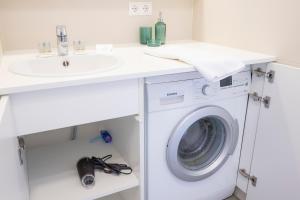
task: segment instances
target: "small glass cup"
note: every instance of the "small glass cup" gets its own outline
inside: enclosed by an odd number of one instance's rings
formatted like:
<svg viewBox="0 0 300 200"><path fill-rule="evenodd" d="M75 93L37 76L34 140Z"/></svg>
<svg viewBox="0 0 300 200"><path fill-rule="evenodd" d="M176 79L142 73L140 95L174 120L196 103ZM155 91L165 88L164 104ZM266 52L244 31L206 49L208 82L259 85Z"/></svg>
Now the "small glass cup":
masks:
<svg viewBox="0 0 300 200"><path fill-rule="evenodd" d="M151 40L152 38L152 27L140 27L140 43L146 45L148 40Z"/></svg>
<svg viewBox="0 0 300 200"><path fill-rule="evenodd" d="M85 50L85 47L84 43L80 40L76 40L74 41L73 42L73 47L74 51L81 51Z"/></svg>
<svg viewBox="0 0 300 200"><path fill-rule="evenodd" d="M41 42L43 43L39 43L38 47L39 53L43 54L50 53L52 52L51 45L51 43L49 42Z"/></svg>

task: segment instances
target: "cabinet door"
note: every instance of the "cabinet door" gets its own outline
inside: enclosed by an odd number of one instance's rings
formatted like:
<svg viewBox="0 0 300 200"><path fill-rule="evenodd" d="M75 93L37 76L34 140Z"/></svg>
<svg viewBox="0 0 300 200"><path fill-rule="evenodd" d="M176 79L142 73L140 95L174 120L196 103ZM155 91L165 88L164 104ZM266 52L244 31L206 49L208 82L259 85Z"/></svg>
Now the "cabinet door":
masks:
<svg viewBox="0 0 300 200"><path fill-rule="evenodd" d="M267 96L271 97L270 107L266 108L262 106L258 123L256 139L251 170L251 176L257 177L257 183L255 187L249 181L247 200L300 200L300 194L299 190L300 182L300 69L278 64L270 64L267 71L272 70L276 71L274 83L269 83L266 79L264 89L263 96Z"/></svg>
<svg viewBox="0 0 300 200"><path fill-rule="evenodd" d="M257 127L259 115L260 115L261 103L257 101L250 99L248 105L245 124L244 127L244 132L240 159L239 168L249 172L251 168L253 150L255 142L256 132L256 128L252 127ZM252 73L252 81L251 86L250 93L256 93L260 96L262 95L265 78L262 76L258 76ZM237 180L237 187L246 193L248 186L248 179L243 176L239 172ZM260 64L258 65L252 66L252 70L259 70L265 71L268 64Z"/></svg>
<svg viewBox="0 0 300 200"><path fill-rule="evenodd" d="M0 199L7 200L28 200L28 184L26 175L25 164L21 165L19 156L18 147L18 142L14 125L13 117L11 111L9 97L1 97L0 100L0 160L1 158L0 165Z"/></svg>

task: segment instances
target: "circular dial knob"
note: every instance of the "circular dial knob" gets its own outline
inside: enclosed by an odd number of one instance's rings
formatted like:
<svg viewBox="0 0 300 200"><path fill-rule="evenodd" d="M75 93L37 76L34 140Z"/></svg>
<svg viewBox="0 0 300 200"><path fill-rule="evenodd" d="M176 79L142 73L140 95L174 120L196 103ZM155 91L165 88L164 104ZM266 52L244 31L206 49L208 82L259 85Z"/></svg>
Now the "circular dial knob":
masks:
<svg viewBox="0 0 300 200"><path fill-rule="evenodd" d="M203 95L208 96L215 95L216 93L216 92L215 88L211 86L206 84L207 85L205 85L202 87L202 91Z"/></svg>

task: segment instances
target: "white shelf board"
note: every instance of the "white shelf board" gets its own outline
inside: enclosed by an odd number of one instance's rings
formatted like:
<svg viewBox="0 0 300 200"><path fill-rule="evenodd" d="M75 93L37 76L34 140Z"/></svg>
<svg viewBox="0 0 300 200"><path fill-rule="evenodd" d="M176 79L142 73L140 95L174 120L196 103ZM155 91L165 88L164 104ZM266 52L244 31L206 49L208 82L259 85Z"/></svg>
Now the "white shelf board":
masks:
<svg viewBox="0 0 300 200"><path fill-rule="evenodd" d="M96 200L123 200L121 197L119 193L116 194L108 196L98 199Z"/></svg>
<svg viewBox="0 0 300 200"><path fill-rule="evenodd" d="M80 158L93 156L102 157L109 154L114 155L108 162L119 163L126 163L124 160L111 144L97 143L99 144L91 144L85 141L81 141L71 141L66 143L33 149L29 149L27 152L27 160L30 191L30 200L72 200L91 200L103 197L135 187L139 185L139 182L134 173L130 175L120 175L120 176L108 174L96 170L96 183L93 188L87 189L81 185L77 171L76 164Z"/></svg>

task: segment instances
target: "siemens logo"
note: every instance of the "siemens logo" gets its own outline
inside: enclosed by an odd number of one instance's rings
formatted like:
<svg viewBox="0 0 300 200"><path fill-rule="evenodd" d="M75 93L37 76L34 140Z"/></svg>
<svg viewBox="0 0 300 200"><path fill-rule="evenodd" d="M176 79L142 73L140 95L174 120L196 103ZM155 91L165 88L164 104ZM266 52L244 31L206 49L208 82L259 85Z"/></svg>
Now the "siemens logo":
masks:
<svg viewBox="0 0 300 200"><path fill-rule="evenodd" d="M167 96L177 96L179 94L176 92L172 92L174 93L167 93Z"/></svg>

